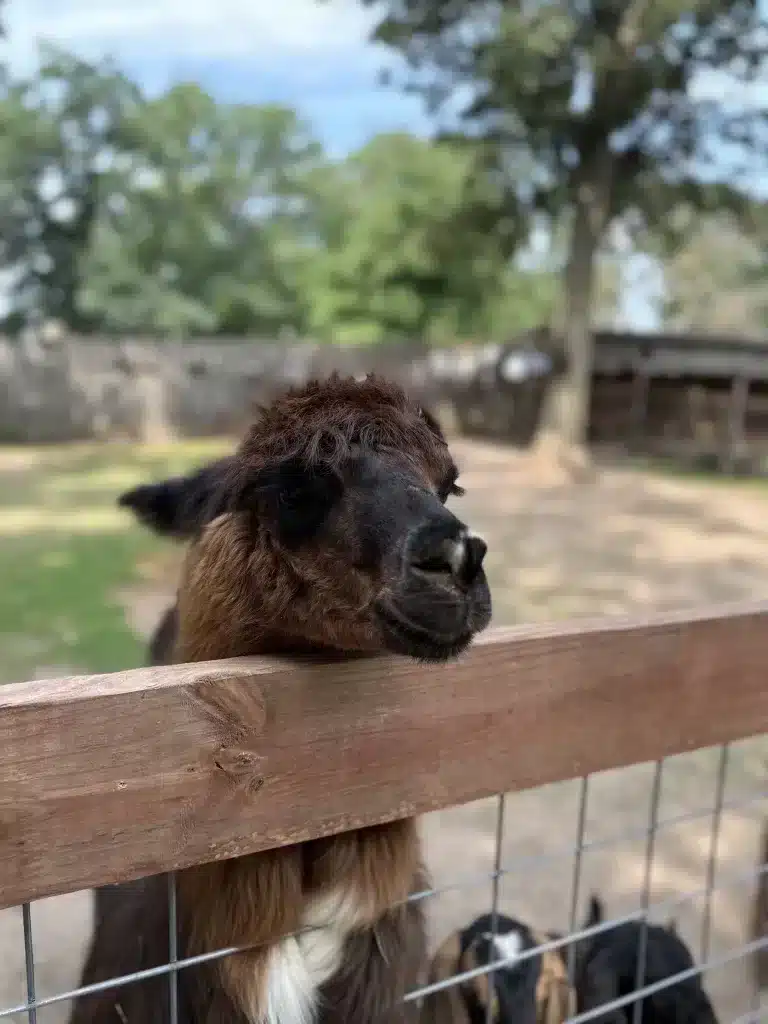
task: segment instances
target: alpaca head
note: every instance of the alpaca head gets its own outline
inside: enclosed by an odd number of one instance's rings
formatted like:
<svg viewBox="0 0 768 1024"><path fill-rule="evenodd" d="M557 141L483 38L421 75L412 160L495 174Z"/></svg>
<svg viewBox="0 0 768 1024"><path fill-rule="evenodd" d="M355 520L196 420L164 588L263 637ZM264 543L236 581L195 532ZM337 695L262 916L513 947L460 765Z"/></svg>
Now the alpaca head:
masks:
<svg viewBox="0 0 768 1024"><path fill-rule="evenodd" d="M254 422L234 455L214 462L193 474L135 488L122 496L119 502L157 532L191 541L178 597L181 654L185 660L305 646L350 651L390 651L437 662L459 654L491 619L490 594L482 565L487 546L444 505L457 492L457 470L438 425L394 384L372 375L361 381L333 377L281 395Z"/></svg>

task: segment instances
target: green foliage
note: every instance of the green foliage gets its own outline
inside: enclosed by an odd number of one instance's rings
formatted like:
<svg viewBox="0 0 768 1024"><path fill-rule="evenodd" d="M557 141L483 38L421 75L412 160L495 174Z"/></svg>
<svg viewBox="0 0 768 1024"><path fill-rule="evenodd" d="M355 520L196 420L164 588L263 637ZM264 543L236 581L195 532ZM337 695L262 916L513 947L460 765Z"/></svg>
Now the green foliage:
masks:
<svg viewBox="0 0 768 1024"><path fill-rule="evenodd" d="M181 336L190 333L270 333L285 325L298 326L301 318L299 284L291 244L302 232L302 174L319 158L319 149L308 137L292 111L276 107L220 107L196 85L182 85L143 105L123 127L128 148L125 169L112 177L109 199L101 207L93 245L87 257L81 294L82 305L108 329L154 332Z"/></svg>
<svg viewBox="0 0 768 1024"><path fill-rule="evenodd" d="M751 84L765 79L765 19L754 0L593 0L582 5L559 0L535 3L509 2L499 9L469 0L448 5L439 0L388 0L376 37L401 51L419 71L433 105L454 97L457 84L470 96L461 113L462 128L504 151L507 161L515 151L524 152L537 170L535 202L554 211L575 199L569 189L585 175L604 150L609 150L621 171L611 183L612 212L619 212L660 183L692 187L699 183L695 161L709 156L712 143L731 141L742 147L740 156L752 158L765 117L762 108L742 109L701 91L701 73L724 72L736 83ZM647 213L664 214L662 196L657 194Z"/></svg>
<svg viewBox="0 0 768 1024"><path fill-rule="evenodd" d="M519 276L510 272L507 254L497 235L487 232L474 211L500 201L476 173L475 161L471 153L448 144L435 144L403 134L380 135L342 165L335 174L318 182L318 194L324 194L322 209L326 211L324 255L310 267L310 326L319 335L364 343L379 341L388 336L415 336L437 341L469 335L488 335L504 301L507 309ZM513 316L505 329L515 326Z"/></svg>
<svg viewBox="0 0 768 1024"><path fill-rule="evenodd" d="M492 186L477 153L453 143L432 143L403 134L378 137L345 160L330 161L293 110L284 107L220 104L195 84L180 84L151 99L109 65L90 65L53 50L47 52L39 75L3 90L0 105L6 131L0 142L0 261L15 274L7 329L52 317L75 330L181 337L218 334L274 336L284 329L338 342L379 342L393 337L416 336L437 340L508 332L548 316L555 291L550 273L520 274L509 261L525 227L504 190Z"/></svg>
<svg viewBox="0 0 768 1024"><path fill-rule="evenodd" d="M36 78L7 86L0 102L0 116L4 129L0 137L0 262L15 273L10 322L20 324L36 318L56 318L80 330L88 325L76 301L82 261L89 248L102 197L99 189L105 177L104 167L121 148L120 133L124 119L137 100L137 92L128 80L109 66L95 67L48 47L40 73Z"/></svg>

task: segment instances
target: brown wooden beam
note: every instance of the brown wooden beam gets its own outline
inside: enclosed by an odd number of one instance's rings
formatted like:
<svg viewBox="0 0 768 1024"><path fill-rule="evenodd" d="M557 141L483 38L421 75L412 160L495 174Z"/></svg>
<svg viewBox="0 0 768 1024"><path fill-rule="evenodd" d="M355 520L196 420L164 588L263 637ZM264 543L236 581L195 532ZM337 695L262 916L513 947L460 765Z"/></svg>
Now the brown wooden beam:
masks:
<svg viewBox="0 0 768 1024"><path fill-rule="evenodd" d="M516 790L768 732L768 604L628 621L583 622L494 631L455 664L431 667L395 657L317 665L258 659L155 668L0 686L0 906L237 855Z"/></svg>

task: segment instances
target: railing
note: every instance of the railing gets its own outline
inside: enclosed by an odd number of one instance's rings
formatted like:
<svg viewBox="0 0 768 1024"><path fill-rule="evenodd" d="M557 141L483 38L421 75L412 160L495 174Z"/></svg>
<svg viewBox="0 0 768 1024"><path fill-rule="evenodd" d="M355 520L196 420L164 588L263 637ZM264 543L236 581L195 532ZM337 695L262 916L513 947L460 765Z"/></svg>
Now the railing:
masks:
<svg viewBox="0 0 768 1024"><path fill-rule="evenodd" d="M497 912L500 879L526 869L503 860L503 794L565 780L581 780L577 843L564 851L573 857L568 934L541 948L564 949L574 941L675 906L676 900L651 903L650 872L657 829L663 758L722 744L711 807L712 829L704 885L695 895L705 898L707 927L715 881L718 830L724 810L739 808L723 793L729 743L768 733L768 604L676 615L495 630L453 665L430 666L392 657L329 663L242 659L14 684L0 688L0 907L23 906L28 1001L0 1009L0 1019L72 997L72 991L34 1000L34 959L29 906L35 899L120 882L497 796L496 843L492 903ZM645 875L639 910L585 930L576 927L580 864L589 847L583 828L590 774L655 761L648 822L637 837L645 842ZM497 963L433 983L407 997L413 1000L503 966ZM756 934L736 951L742 958L767 950L768 937ZM751 884L764 878L765 866L735 874L723 884ZM680 981L679 977L638 988L620 1006ZM735 957L711 958L707 937L695 973ZM742 1019L762 1020L756 995ZM767 786L744 803L768 802ZM163 970L173 972L185 965L173 955ZM588 1021L599 1013L580 1012L571 1020ZM553 821L555 845L562 829Z"/></svg>

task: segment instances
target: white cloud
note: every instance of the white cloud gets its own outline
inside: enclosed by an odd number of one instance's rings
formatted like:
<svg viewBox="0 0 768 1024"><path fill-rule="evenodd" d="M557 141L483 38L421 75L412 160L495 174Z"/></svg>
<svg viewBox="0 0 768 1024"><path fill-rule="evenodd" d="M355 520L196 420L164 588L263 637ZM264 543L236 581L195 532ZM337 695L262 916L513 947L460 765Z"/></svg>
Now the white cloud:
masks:
<svg viewBox="0 0 768 1024"><path fill-rule="evenodd" d="M370 11L354 0L280 0L274 4L264 0L9 0L5 9L9 58L18 71L34 65L37 43L41 39L59 44L91 59L109 54L121 60L154 58L185 59L272 59L339 55L362 50L373 19Z"/></svg>

